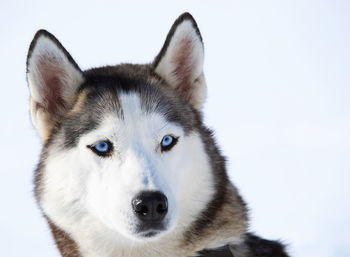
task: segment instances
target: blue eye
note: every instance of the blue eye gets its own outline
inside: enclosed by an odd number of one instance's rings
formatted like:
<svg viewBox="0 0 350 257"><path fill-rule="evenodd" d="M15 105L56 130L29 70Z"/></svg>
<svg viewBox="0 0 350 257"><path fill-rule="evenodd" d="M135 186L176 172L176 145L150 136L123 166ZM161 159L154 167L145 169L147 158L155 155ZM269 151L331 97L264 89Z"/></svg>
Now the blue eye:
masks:
<svg viewBox="0 0 350 257"><path fill-rule="evenodd" d="M166 147L172 144L173 140L173 137L171 136L166 135L168 136L164 136L162 140L162 146L165 147Z"/></svg>
<svg viewBox="0 0 350 257"><path fill-rule="evenodd" d="M109 156L113 149L113 146L111 142L107 140L108 141L102 141L94 145L92 145L86 146L89 148L96 154L100 156Z"/></svg>
<svg viewBox="0 0 350 257"><path fill-rule="evenodd" d="M161 150L163 151L167 151L171 149L177 142L178 139L170 135L165 135L167 136L164 136L161 142Z"/></svg>
<svg viewBox="0 0 350 257"><path fill-rule="evenodd" d="M109 146L107 142L103 141L104 142L101 142L96 145L95 145L94 149L95 148L98 152L105 153L109 150Z"/></svg>

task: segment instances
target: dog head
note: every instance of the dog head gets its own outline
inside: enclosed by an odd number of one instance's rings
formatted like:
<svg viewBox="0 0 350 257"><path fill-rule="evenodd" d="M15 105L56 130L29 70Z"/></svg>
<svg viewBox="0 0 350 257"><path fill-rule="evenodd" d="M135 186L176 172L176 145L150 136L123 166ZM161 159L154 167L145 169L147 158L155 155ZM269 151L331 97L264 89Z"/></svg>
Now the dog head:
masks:
<svg viewBox="0 0 350 257"><path fill-rule="evenodd" d="M27 78L31 94L31 113L32 121L39 134L44 146L36 174L36 197L45 215L55 224L73 236L81 230L102 230L134 242L142 240L155 240L169 233L183 233L204 210L215 194L215 182L211 157L217 150L214 146L208 147L211 140L210 132L202 125L201 110L206 94L206 86L203 74L203 45L201 36L195 21L190 14L183 14L173 25L159 54L150 65L137 65L125 64L82 71L76 63L54 36L45 31L39 31L32 42L27 59ZM224 165L217 160L216 165Z"/></svg>

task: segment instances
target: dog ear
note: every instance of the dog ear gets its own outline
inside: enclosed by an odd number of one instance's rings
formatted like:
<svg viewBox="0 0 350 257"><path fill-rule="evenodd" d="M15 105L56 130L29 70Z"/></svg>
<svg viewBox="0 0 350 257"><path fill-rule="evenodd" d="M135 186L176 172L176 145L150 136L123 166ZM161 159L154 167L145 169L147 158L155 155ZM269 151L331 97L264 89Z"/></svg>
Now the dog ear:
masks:
<svg viewBox="0 0 350 257"><path fill-rule="evenodd" d="M166 81L166 83L175 89L191 104L196 108L200 110L206 97L206 85L203 73L203 69L204 49L201 35L194 19L189 13L184 13L176 20L168 34L165 43L160 52L153 62L153 67L156 74Z"/></svg>
<svg viewBox="0 0 350 257"><path fill-rule="evenodd" d="M44 143L46 141L55 123L64 115L74 102L76 95L77 88L83 83L83 76L82 72L70 55L53 35L44 30L40 30L36 34L30 46L27 59L27 80L29 85L31 96L31 113L32 121Z"/></svg>

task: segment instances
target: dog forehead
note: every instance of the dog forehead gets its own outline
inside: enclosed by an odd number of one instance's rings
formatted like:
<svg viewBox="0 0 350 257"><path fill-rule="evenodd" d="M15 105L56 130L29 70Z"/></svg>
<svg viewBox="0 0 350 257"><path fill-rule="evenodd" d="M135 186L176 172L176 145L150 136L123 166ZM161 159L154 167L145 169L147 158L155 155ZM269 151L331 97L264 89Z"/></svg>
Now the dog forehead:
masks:
<svg viewBox="0 0 350 257"><path fill-rule="evenodd" d="M97 134L105 134L105 136L113 134L126 136L127 134L133 136L139 135L156 136L159 132L168 130L175 131L183 131L183 127L179 123L170 121L167 119L165 114L153 107L153 111L149 111L150 107L145 110L144 102L142 103L140 95L134 92L135 93L120 93L118 97L119 99L119 111L106 113L101 120L100 124L96 130Z"/></svg>
<svg viewBox="0 0 350 257"><path fill-rule="evenodd" d="M98 83L94 83L89 85L82 90L80 94L86 97L80 97L79 107L75 113L68 117L62 124L62 128L65 139L65 143L64 147L69 148L75 146L81 136L99 127L105 118L112 115L122 120L139 119L143 117L160 117L168 123L173 123L182 128L185 134L195 129L199 121L196 111L188 105L178 96L172 90L165 87L163 85L140 80L134 81L130 79L120 79L117 77L109 80L97 79ZM152 119L153 123L156 120Z"/></svg>

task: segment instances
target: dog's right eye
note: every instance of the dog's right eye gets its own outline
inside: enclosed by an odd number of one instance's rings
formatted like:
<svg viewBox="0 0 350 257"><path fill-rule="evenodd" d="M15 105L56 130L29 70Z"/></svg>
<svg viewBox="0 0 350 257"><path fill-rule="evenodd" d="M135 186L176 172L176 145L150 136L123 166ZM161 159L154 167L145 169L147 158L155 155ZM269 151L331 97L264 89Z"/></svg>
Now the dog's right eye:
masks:
<svg viewBox="0 0 350 257"><path fill-rule="evenodd" d="M93 145L88 145L87 147L91 150L96 154L103 157L110 156L112 152L113 148L113 147L112 143L108 140L105 140Z"/></svg>

